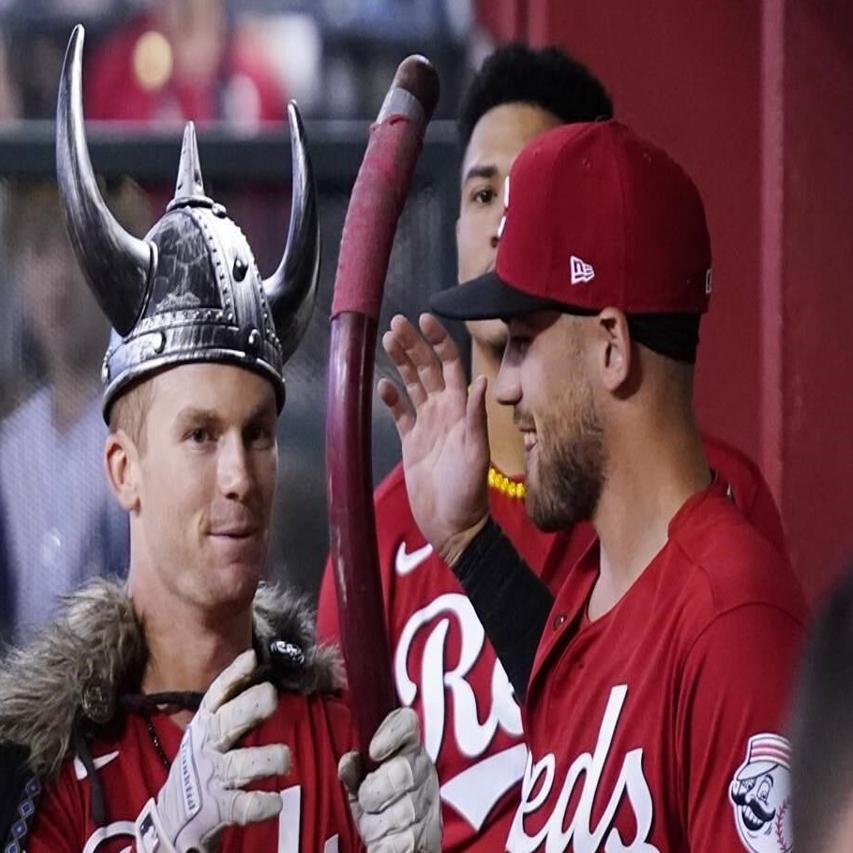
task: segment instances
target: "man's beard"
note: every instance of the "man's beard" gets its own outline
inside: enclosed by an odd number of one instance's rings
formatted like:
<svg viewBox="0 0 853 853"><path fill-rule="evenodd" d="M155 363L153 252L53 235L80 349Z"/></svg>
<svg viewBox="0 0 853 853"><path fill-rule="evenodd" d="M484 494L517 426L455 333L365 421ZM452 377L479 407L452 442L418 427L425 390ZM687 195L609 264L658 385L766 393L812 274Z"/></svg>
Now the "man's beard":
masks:
<svg viewBox="0 0 853 853"><path fill-rule="evenodd" d="M590 520L596 510L604 482L605 452L602 426L588 386L576 404L563 407L559 415L552 419L543 419L538 429L535 474L533 478L528 471L526 509L535 525L543 531L556 532L569 529L580 521Z"/></svg>

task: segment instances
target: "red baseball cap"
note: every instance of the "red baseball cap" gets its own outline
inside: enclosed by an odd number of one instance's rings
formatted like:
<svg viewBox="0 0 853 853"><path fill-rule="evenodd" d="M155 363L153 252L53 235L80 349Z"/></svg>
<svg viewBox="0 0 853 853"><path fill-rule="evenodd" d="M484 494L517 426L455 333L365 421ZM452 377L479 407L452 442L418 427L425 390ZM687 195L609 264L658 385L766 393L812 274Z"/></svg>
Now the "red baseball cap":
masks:
<svg viewBox="0 0 853 853"><path fill-rule="evenodd" d="M710 244L701 197L687 173L661 149L640 138L623 123L613 121L566 124L538 136L518 155L505 184L505 213L499 229L496 269L465 284L435 294L430 308L443 317L466 320L512 317L547 308L591 314L612 306L628 314L701 314L707 311L711 287Z"/></svg>

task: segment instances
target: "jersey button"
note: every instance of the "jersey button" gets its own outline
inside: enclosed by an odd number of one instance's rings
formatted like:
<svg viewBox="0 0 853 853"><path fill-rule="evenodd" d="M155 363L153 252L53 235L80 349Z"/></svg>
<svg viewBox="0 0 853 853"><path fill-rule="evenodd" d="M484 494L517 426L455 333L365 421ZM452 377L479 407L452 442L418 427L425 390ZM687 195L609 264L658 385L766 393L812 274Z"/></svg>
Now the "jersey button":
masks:
<svg viewBox="0 0 853 853"><path fill-rule="evenodd" d="M553 629L556 631L566 622L567 618L566 614L561 613L556 616L553 621Z"/></svg>

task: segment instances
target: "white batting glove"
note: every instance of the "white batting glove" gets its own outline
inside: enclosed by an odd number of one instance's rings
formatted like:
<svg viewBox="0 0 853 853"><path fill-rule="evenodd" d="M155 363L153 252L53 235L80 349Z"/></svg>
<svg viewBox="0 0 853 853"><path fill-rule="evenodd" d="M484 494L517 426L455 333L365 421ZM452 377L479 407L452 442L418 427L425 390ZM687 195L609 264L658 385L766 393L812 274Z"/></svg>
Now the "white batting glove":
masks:
<svg viewBox="0 0 853 853"><path fill-rule="evenodd" d="M250 781L287 773L291 762L287 746L276 744L261 747L230 749L241 736L274 713L277 706L277 693L270 683L257 684L223 704L231 688L256 668L255 651L247 651L239 656L217 677L204 696L198 711L184 733L178 755L160 792L146 804L135 823L137 849L146 853L183 853L212 850L219 834L226 826L251 824L272 818L280 812L282 805L280 794L271 792L246 792L239 789Z"/></svg>
<svg viewBox="0 0 853 853"><path fill-rule="evenodd" d="M346 753L339 762L338 774L346 789L353 818L369 853L437 853L441 850L442 832L438 777L435 767L420 742L420 733L417 715L411 708L400 708L391 712L382 723L369 744L371 760L382 764L365 778L361 756L356 752Z"/></svg>

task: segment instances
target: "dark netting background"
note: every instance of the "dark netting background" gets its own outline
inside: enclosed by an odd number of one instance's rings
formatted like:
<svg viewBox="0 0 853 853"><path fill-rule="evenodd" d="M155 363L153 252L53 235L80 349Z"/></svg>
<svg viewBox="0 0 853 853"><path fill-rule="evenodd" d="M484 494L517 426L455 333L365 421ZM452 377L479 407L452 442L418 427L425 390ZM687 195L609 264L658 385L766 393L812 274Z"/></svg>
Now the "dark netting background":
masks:
<svg viewBox="0 0 853 853"><path fill-rule="evenodd" d="M126 520L107 491L101 458L105 429L100 418L98 377L108 330L77 269L64 233L53 184L37 175L0 174L0 217L2 240L0 271L0 557L0 613L6 634L26 635L28 626L45 620L57 596L89 576L124 571L127 549ZM286 366L287 399L279 427L280 471L269 572L314 596L327 552L324 443L329 317L340 236L352 184L367 134L361 125L339 152L334 141L322 143L316 158L322 237L321 281L316 309L302 345ZM429 295L455 278L456 157L450 127L425 146L412 192L400 222L389 268L379 336L395 312L414 317L427 305ZM275 268L286 238L290 199L290 183L256 177L247 182L236 178L241 162L252 164L257 153L244 142L218 148L208 163L203 137L200 144L207 193L226 206L254 249L263 276ZM149 160L139 181L113 174L102 184L110 207L125 227L141 236L160 215L170 197L179 149L176 139L169 156L151 153L165 175L152 180ZM399 443L391 420L377 399L373 411L374 478L377 483L399 458ZM381 347L377 347L376 378L396 375ZM121 143L115 143L95 157L96 168L113 154L122 162ZM275 164L273 171L289 175L289 162Z"/></svg>

